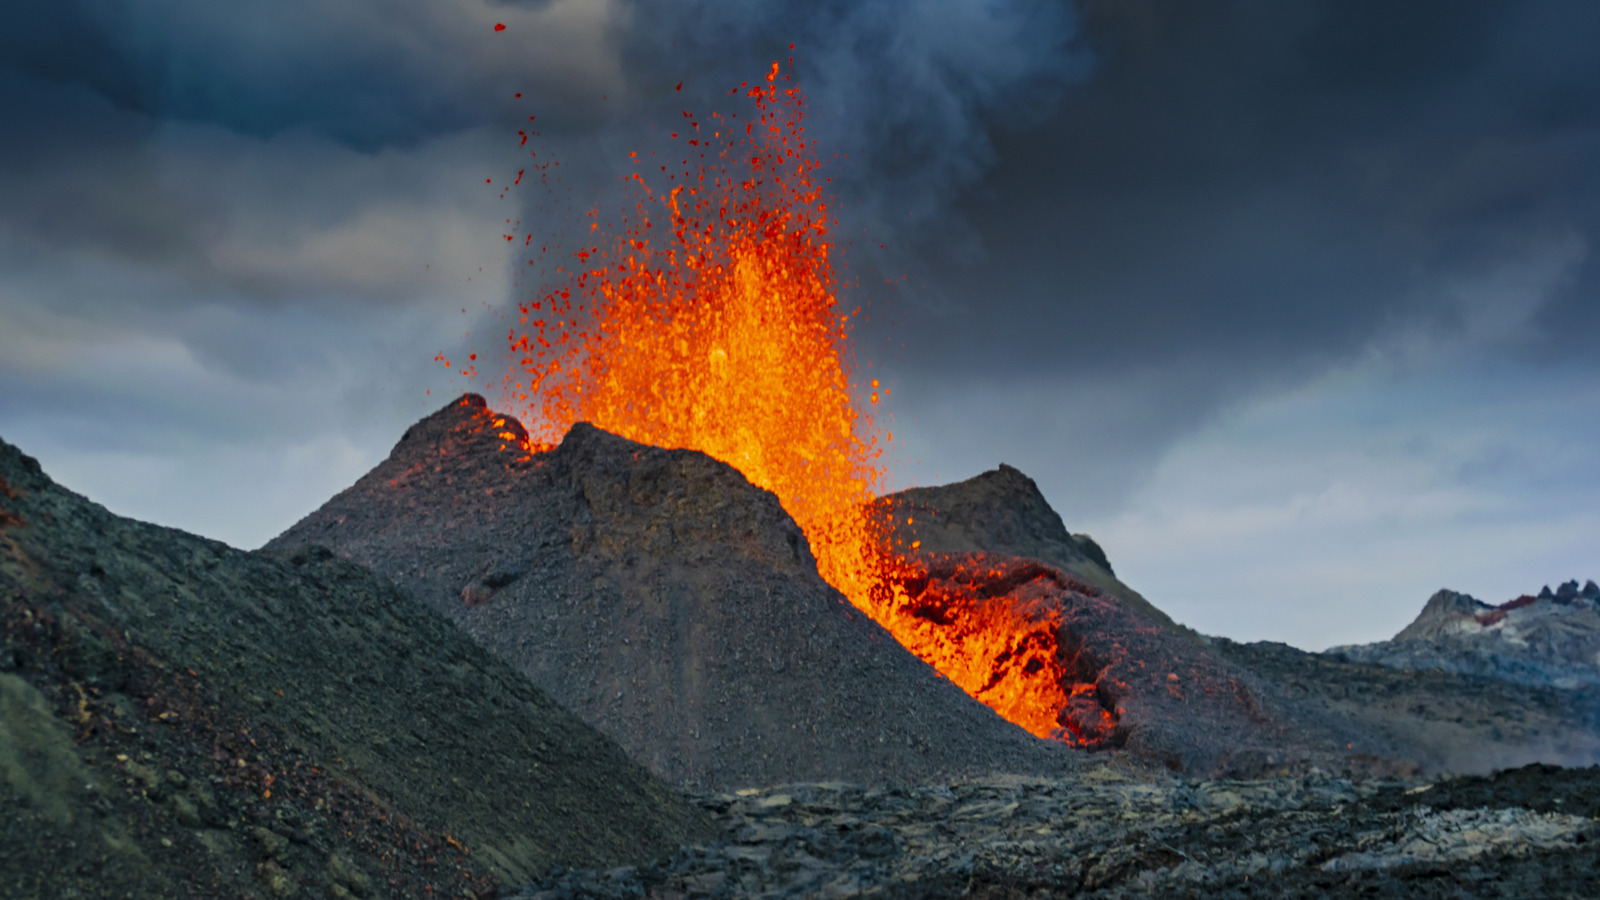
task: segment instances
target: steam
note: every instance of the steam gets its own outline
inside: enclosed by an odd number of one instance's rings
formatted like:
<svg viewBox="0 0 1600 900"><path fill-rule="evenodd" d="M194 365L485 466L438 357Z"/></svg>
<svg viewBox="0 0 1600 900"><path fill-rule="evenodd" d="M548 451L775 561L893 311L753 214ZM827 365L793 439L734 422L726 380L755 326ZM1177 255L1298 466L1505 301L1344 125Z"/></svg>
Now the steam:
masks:
<svg viewBox="0 0 1600 900"><path fill-rule="evenodd" d="M1062 87L1087 73L1087 55L1074 48L1078 22L1068 5L1046 0L1000 0L983 3L898 0L807 2L724 3L713 0L681 0L633 6L624 46L634 84L685 82L684 92L699 103L724 101L726 90L760 74L771 61L795 58L798 81L806 92L812 114L805 127L827 153L849 154L841 169L840 199L862 206L855 216L877 224L923 224L946 211L954 198L984 175L996 160L989 134L997 126L1024 127L1051 113Z"/></svg>

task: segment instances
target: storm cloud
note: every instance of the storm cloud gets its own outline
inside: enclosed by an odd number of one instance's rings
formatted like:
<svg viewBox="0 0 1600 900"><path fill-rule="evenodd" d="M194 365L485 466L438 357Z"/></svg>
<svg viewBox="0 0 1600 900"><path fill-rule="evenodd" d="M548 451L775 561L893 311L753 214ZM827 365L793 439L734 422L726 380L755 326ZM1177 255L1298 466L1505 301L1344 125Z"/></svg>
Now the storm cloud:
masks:
<svg viewBox="0 0 1600 900"><path fill-rule="evenodd" d="M528 289L500 234L511 223L559 241L565 220L503 185L527 162L516 132L529 129L578 209L606 202L627 159L680 111L738 111L730 90L781 59L808 95L808 131L830 160L858 325L859 359L894 389L881 424L894 432L892 486L963 478L1006 460L1034 476L1073 529L1095 532L1128 582L1201 630L1310 643L1379 638L1442 585L1501 600L1551 580L1596 576L1600 474L1591 452L1600 402L1600 317L1594 256L1600 221L1600 16L1591 3L1095 0L986 2L421 2L227 6L175 0L126 5L75 0L14 10L0 43L0 430L70 485L121 511L255 546L375 463L405 426L468 384L431 360L485 344L499 311ZM1323 609L1340 602L1364 608L1335 636Z"/></svg>

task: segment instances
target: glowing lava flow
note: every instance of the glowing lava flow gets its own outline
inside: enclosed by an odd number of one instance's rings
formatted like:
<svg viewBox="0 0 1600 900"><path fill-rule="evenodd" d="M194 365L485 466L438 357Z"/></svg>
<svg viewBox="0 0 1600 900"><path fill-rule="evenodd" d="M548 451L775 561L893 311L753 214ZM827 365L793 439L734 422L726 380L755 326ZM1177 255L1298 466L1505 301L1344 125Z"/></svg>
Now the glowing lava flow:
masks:
<svg viewBox="0 0 1600 900"><path fill-rule="evenodd" d="M917 612L928 606L905 591L914 569L888 552L881 524L868 510L883 471L870 415L858 410L850 385L849 314L839 310L831 261L830 220L817 153L802 132L803 99L775 61L763 82L743 85L755 118L715 115L705 124L684 112L680 171L631 176L639 198L622 234L603 237L577 253L570 282L520 307L526 330L508 335L520 370L509 387L537 444L550 445L580 420L641 443L699 450L740 470L752 483L774 492L806 534L823 578L946 676L1037 736L1070 739L1057 720L1069 692L1048 620L1018 610L946 603L945 614L961 620L948 628ZM1026 666L1016 652L1019 640L1027 645ZM603 233L595 212L590 234Z"/></svg>

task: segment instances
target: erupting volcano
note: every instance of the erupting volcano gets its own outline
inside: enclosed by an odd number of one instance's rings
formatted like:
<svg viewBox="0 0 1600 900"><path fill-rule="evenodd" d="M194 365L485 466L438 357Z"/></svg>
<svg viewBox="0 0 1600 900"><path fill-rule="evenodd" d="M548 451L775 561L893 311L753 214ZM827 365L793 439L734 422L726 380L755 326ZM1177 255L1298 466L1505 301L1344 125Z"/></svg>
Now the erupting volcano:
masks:
<svg viewBox="0 0 1600 900"><path fill-rule="evenodd" d="M773 492L804 532L823 577L907 647L974 696L1037 736L1093 744L1110 721L1085 731L1081 720L1065 717L1076 688L1062 661L1053 614L982 590L986 570L980 564L960 581L974 593L966 602L931 603L907 593L906 585L926 585L927 573L889 550L884 523L870 508L884 473L871 411L887 388L852 385L851 314L840 309L826 182L817 148L804 134L804 97L775 61L763 81L740 86L751 107L746 116L714 114L704 123L685 110L678 170L631 175L636 202L617 233L605 234L597 212L590 213L591 244L575 252L569 280L519 307L524 330L508 334L516 365L506 393L530 429L533 449L548 449L579 420L643 444L697 450L735 467L754 484Z"/></svg>
<svg viewBox="0 0 1600 900"><path fill-rule="evenodd" d="M802 132L802 97L773 64L764 83L744 88L755 117L713 115L705 125L685 111L683 170L656 184L637 172L632 179L640 195L620 234L603 236L576 253L573 279L520 308L527 332L509 334L523 374L510 388L537 443L552 445L578 420L645 444L699 450L736 467L753 483L774 492L803 528L827 580L853 598L864 593L874 545L864 510L881 475L870 416L860 415L853 401L848 368L850 314L840 312L831 262L830 221L816 153ZM590 229L602 232L597 212Z"/></svg>

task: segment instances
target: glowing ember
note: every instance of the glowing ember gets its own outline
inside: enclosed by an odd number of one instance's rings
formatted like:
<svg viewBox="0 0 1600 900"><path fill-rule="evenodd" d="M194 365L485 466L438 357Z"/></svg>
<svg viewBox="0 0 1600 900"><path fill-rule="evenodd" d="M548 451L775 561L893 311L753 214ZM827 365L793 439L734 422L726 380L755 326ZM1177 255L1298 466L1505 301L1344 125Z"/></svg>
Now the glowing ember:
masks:
<svg viewBox="0 0 1600 900"><path fill-rule="evenodd" d="M524 408L534 448L549 447L578 420L645 444L700 450L739 469L752 483L774 492L804 531L824 578L918 655L976 697L1036 735L1081 741L1063 723L1073 688L1057 653L1055 624L1047 609L1018 607L1002 596L942 603L940 616L928 617L929 602L904 587L919 577L915 567L888 552L883 528L868 509L883 473L870 411L858 409L850 384L850 314L839 310L831 261L830 220L817 152L803 134L803 99L775 61L763 82L744 87L755 117L713 115L705 123L684 111L677 171L632 174L637 201L620 234L605 234L596 212L590 212L591 244L577 251L568 282L520 308L526 330L508 335L519 373L507 380L513 404ZM869 404L877 404L879 384L874 380Z"/></svg>

